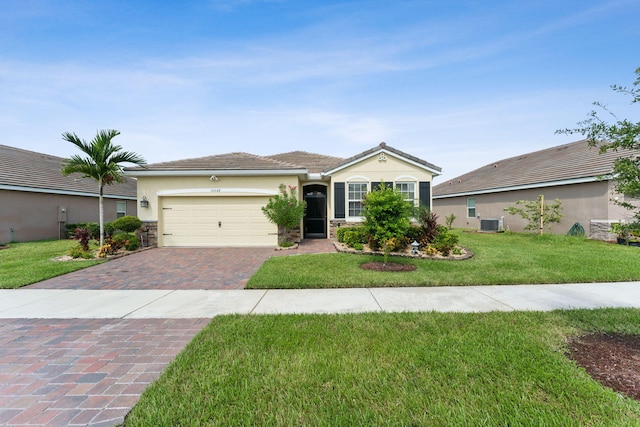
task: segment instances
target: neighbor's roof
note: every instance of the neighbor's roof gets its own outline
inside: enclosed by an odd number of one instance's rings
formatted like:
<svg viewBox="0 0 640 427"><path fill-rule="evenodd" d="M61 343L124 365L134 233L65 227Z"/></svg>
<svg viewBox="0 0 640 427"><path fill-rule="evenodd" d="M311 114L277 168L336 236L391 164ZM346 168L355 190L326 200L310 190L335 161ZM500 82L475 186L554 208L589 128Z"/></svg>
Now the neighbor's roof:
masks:
<svg viewBox="0 0 640 427"><path fill-rule="evenodd" d="M633 154L629 151L609 152L600 155L598 147L591 148L586 140L574 142L493 162L478 169L436 185L433 189L433 198L461 195L465 194L514 190L521 187L531 187L555 184L597 180L599 176L603 176L611 173L613 164L617 158Z"/></svg>
<svg viewBox="0 0 640 427"><path fill-rule="evenodd" d="M0 189L22 191L32 191L36 192L98 196L98 184L91 178L84 178L79 174L72 174L66 177L61 174L61 166L64 159L59 157L25 150L0 144ZM125 183L106 186L104 190L105 196L135 198L137 183L135 179L126 179Z"/></svg>
<svg viewBox="0 0 640 427"><path fill-rule="evenodd" d="M347 167L378 153L385 152L391 153L431 171L436 177L442 169L441 168L426 161L401 151L389 146L385 142L381 142L378 146L372 148L361 153L344 160L341 164L335 166L330 172L334 172Z"/></svg>

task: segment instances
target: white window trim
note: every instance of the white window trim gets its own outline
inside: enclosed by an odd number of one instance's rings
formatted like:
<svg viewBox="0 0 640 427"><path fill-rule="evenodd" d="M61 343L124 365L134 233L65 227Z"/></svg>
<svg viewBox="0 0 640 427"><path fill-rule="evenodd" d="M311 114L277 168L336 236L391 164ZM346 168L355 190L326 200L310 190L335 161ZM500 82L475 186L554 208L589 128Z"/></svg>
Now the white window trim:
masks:
<svg viewBox="0 0 640 427"><path fill-rule="evenodd" d="M466 200L466 212L467 218L476 218L477 214L477 201L475 197L468 197ZM474 201L474 207L473 205L474 212L474 216L469 216L469 208L470 210L469 201L472 200Z"/></svg>
<svg viewBox="0 0 640 427"><path fill-rule="evenodd" d="M361 202L364 200L364 196L370 191L370 181L363 177L351 177L354 179L346 182L346 190L345 194L346 202L346 220L354 222L358 222L363 220L363 216L354 216L350 215L350 202L359 201L355 199L350 199L350 185L355 184L363 184L366 186L363 198L358 200Z"/></svg>
<svg viewBox="0 0 640 427"><path fill-rule="evenodd" d="M418 190L418 186L416 181L403 180L399 180L394 182L394 188L398 188L399 183L400 184L411 184L413 187L412 191L413 193L413 199L407 198L404 199L408 202L411 202L413 206L418 206L419 200Z"/></svg>
<svg viewBox="0 0 640 427"><path fill-rule="evenodd" d="M127 205L126 201L122 201L122 200L116 202L116 217L119 218L121 217L117 215L121 214L119 213L123 213L122 217L127 215ZM124 211L119 210L120 204L124 204Z"/></svg>

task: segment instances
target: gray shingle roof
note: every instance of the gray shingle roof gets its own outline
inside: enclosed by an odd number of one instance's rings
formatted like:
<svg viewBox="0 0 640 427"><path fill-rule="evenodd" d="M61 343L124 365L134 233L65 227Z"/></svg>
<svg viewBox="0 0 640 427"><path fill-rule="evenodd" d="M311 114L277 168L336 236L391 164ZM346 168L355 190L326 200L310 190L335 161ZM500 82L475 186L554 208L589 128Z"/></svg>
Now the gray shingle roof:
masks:
<svg viewBox="0 0 640 427"><path fill-rule="evenodd" d="M291 152L284 153L268 156L268 157L276 160L299 165L305 168L311 173L319 173L331 169L344 162L345 159L337 157L329 156L301 151L293 151Z"/></svg>
<svg viewBox="0 0 640 427"><path fill-rule="evenodd" d="M26 187L30 189L64 191L86 193L97 195L98 187L96 181L90 178L84 178L79 174L73 174L65 177L60 173L62 163L64 159L59 157L25 150L4 145L0 145L0 185L20 187ZM136 197L136 180L128 178L125 183L105 186L105 195L129 197Z"/></svg>
<svg viewBox="0 0 640 427"><path fill-rule="evenodd" d="M187 171L200 170L204 171L223 170L292 170L301 169L301 166L278 160L274 158L264 157L242 152L235 152L224 154L216 155L150 164L144 169L137 167L124 168L127 171L138 171L142 170L155 171Z"/></svg>
<svg viewBox="0 0 640 427"><path fill-rule="evenodd" d="M521 186L527 186L551 182L597 177L611 173L613 164L617 158L634 154L630 151L608 152L600 155L598 148L590 148L586 140L574 142L493 162L478 169L436 185L433 189L433 196L443 196L462 193L477 192Z"/></svg>

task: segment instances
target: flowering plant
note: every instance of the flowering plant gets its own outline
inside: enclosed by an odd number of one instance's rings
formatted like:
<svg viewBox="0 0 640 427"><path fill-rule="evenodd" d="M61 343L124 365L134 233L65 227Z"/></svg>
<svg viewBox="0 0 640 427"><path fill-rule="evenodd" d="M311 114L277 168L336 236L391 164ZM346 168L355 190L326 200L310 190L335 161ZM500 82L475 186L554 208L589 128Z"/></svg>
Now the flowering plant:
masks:
<svg viewBox="0 0 640 427"><path fill-rule="evenodd" d="M279 187L279 193L270 198L266 206L262 207L262 211L269 220L278 226L279 235L282 237L283 241L289 241L289 231L298 227L304 215L306 207L306 203L297 199L297 186L281 184Z"/></svg>

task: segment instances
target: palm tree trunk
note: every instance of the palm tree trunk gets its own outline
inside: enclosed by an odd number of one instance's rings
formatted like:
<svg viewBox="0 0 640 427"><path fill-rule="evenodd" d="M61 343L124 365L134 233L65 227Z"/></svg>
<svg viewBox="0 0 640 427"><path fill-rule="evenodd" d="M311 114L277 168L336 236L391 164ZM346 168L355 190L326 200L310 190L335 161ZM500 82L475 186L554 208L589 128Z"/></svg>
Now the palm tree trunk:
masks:
<svg viewBox="0 0 640 427"><path fill-rule="evenodd" d="M100 246L101 248L104 244L104 217L103 198L104 184L100 181L99 188L99 217L100 239Z"/></svg>

